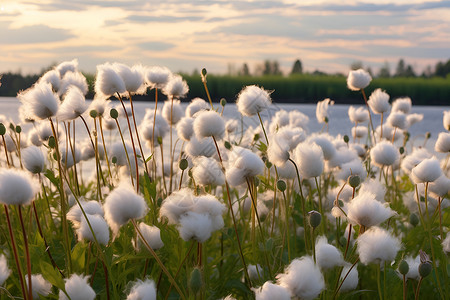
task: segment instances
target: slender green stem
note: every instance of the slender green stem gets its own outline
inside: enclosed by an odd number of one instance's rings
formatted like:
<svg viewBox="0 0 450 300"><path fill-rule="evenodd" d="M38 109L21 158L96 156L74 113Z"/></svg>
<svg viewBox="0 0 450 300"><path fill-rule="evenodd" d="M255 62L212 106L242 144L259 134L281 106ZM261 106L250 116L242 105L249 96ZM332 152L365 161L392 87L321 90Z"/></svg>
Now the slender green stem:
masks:
<svg viewBox="0 0 450 300"><path fill-rule="evenodd" d="M141 153L141 157L143 161L145 169L148 175L149 174L150 174L148 169L147 164L143 150L140 139L136 123L136 120L134 111L134 107L131 94L129 91L129 96L131 109L133 122L135 130L136 136L138 143L139 148Z"/></svg>
<svg viewBox="0 0 450 300"><path fill-rule="evenodd" d="M28 297L29 299L33 299L32 287L32 283L31 276L32 276L31 271L31 259L29 250L27 234L26 233L24 224L23 219L22 209L22 205L18 205L19 217L20 222L22 231L23 238L26 257L27 272L28 280Z"/></svg>
<svg viewBox="0 0 450 300"><path fill-rule="evenodd" d="M415 295L415 300L418 300L419 299L419 295L421 284L423 280L423 277L420 277L416 290Z"/></svg>
<svg viewBox="0 0 450 300"><path fill-rule="evenodd" d="M117 127L118 127L119 134L121 138L122 143L124 148L124 150L127 160L130 172L130 176L132 185L134 186L134 179L131 173L132 168L131 167L131 161L129 157L128 152L124 138L121 130L120 125L118 121L118 119L115 119Z"/></svg>
<svg viewBox="0 0 450 300"><path fill-rule="evenodd" d="M372 131L373 138L374 140L374 144L376 144L376 141L375 132L372 120L370 109L364 89L361 89L361 92L363 96L367 109L369 113L369 118L370 124Z"/></svg>
<svg viewBox="0 0 450 300"><path fill-rule="evenodd" d="M377 267L377 284L379 299L382 300L383 300L383 295L382 295L380 279L381 275L380 272L381 274L381 268L380 264L377 264L376 269Z"/></svg>
<svg viewBox="0 0 450 300"><path fill-rule="evenodd" d="M407 298L407 288L406 279L406 275L403 275L403 300L406 300Z"/></svg>
<svg viewBox="0 0 450 300"><path fill-rule="evenodd" d="M266 132L262 119L259 112L257 114L262 128L266 141L268 147L269 143L269 142Z"/></svg>

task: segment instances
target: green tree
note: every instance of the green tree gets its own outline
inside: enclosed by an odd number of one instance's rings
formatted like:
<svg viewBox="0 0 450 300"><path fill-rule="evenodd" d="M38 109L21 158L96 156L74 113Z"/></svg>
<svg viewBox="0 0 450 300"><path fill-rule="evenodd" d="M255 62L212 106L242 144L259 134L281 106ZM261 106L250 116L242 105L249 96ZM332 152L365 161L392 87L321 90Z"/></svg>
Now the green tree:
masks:
<svg viewBox="0 0 450 300"><path fill-rule="evenodd" d="M404 60L402 59L400 59L397 65L396 69L395 76L400 77L404 76L405 74L406 69Z"/></svg>
<svg viewBox="0 0 450 300"><path fill-rule="evenodd" d="M391 76L390 73L390 67L387 61L386 61L380 69L378 75L378 77L385 78L389 78Z"/></svg>
<svg viewBox="0 0 450 300"><path fill-rule="evenodd" d="M250 73L249 68L247 63L244 63L241 68L238 72L238 75L243 76L250 76Z"/></svg>
<svg viewBox="0 0 450 300"><path fill-rule="evenodd" d="M303 72L302 66L302 62L298 59L294 62L293 68L292 66L291 74L302 74Z"/></svg>

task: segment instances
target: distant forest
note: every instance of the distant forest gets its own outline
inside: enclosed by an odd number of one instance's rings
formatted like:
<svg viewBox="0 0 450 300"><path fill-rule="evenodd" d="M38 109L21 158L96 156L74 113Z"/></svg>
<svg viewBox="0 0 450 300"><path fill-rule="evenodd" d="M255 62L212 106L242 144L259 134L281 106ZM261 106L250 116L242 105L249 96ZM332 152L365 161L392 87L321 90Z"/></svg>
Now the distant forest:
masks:
<svg viewBox="0 0 450 300"><path fill-rule="evenodd" d="M207 74L208 88L212 98L218 102L222 97L233 103L239 91L246 85L255 84L272 91L272 98L275 103L314 103L325 98L330 98L338 103L346 104L353 103L361 103L362 99L360 93L351 91L346 87L346 74L330 74L317 70L313 72L304 72L300 59L295 61L289 74L283 74L277 61L267 60L255 67L252 74L246 62L238 69L229 66L228 75L219 75ZM387 62L375 75L370 67L364 68L362 62L356 62L351 65L351 69L365 68L374 79L366 90L368 96L375 88L380 88L386 91L393 98L409 96L415 105L450 105L450 59L446 62L439 62L433 67L428 67L421 74L417 74L413 67L401 59L392 73ZM8 72L1 75L0 96L15 97L19 91L27 89L35 83L41 75L52 67L49 67L38 74L25 76L19 73ZM188 96L183 100L188 101L193 98L200 97L205 98L206 94L201 79L200 72L195 71L191 74L182 74L190 89ZM94 95L93 90L95 75L84 73L89 85L89 91L85 98L92 99ZM149 95L136 98L136 100L150 100L154 97Z"/></svg>

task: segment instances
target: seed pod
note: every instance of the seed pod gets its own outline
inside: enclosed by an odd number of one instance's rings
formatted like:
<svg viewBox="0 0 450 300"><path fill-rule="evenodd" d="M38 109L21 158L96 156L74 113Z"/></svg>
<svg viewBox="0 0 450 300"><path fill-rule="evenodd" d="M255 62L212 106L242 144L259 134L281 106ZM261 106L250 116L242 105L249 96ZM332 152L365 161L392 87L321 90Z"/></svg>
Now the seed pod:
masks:
<svg viewBox="0 0 450 300"><path fill-rule="evenodd" d="M400 273L400 274L405 275L407 274L409 270L409 266L407 262L404 260L402 260L399 265L398 269Z"/></svg>
<svg viewBox="0 0 450 300"><path fill-rule="evenodd" d="M48 146L51 148L55 148L56 146L56 141L54 137L55 136L50 136L48 140Z"/></svg>
<svg viewBox="0 0 450 300"><path fill-rule="evenodd" d="M89 114L92 118L96 118L98 115L97 111L95 110L91 110Z"/></svg>
<svg viewBox="0 0 450 300"><path fill-rule="evenodd" d="M420 263L418 270L419 268L419 273L421 277L425 277L429 275L430 274L432 270L432 266L430 262Z"/></svg>
<svg viewBox="0 0 450 300"><path fill-rule="evenodd" d="M187 159L184 158L180 160L179 164L179 168L182 170L184 170L188 168L188 163Z"/></svg>
<svg viewBox="0 0 450 300"><path fill-rule="evenodd" d="M348 143L349 141L349 136L348 135L344 135L344 137L343 138L345 143Z"/></svg>
<svg viewBox="0 0 450 300"><path fill-rule="evenodd" d="M110 111L110 114L111 118L116 119L118 118L118 111L114 108L113 107Z"/></svg>
<svg viewBox="0 0 450 300"><path fill-rule="evenodd" d="M223 107L227 104L227 100L224 98L223 97L220 101L220 105Z"/></svg>
<svg viewBox="0 0 450 300"><path fill-rule="evenodd" d="M286 182L283 180L278 180L277 183L277 188L282 192L284 192L286 189Z"/></svg>
<svg viewBox="0 0 450 300"><path fill-rule="evenodd" d="M1 136L5 135L6 131L6 128L3 123L0 123L0 135L3 135Z"/></svg>
<svg viewBox="0 0 450 300"><path fill-rule="evenodd" d="M309 222L311 226L311 227L315 228L319 226L321 222L322 217L320 213L314 210L313 210L308 213L309 215Z"/></svg>
<svg viewBox="0 0 450 300"><path fill-rule="evenodd" d="M20 134L22 130L21 126L17 125L15 128L16 133L19 133Z"/></svg>
<svg viewBox="0 0 450 300"><path fill-rule="evenodd" d="M419 220L418 216L414 213L413 212L410 216L409 220L410 224L414 226L414 227L418 225L419 224Z"/></svg>
<svg viewBox="0 0 450 300"><path fill-rule="evenodd" d="M191 291L192 291L194 295L198 293L202 287L203 284L202 279L202 275L201 270L197 267L195 267L191 273L190 276L189 283L189 287Z"/></svg>
<svg viewBox="0 0 450 300"><path fill-rule="evenodd" d="M225 148L229 150L231 149L231 144L227 141L225 141L224 144Z"/></svg>
<svg viewBox="0 0 450 300"><path fill-rule="evenodd" d="M357 188L360 184L361 181L359 176L357 175L350 175L348 178L348 184L353 188Z"/></svg>
<svg viewBox="0 0 450 300"><path fill-rule="evenodd" d="M117 158L118 157L114 156L112 158L112 163L115 164L117 163Z"/></svg>

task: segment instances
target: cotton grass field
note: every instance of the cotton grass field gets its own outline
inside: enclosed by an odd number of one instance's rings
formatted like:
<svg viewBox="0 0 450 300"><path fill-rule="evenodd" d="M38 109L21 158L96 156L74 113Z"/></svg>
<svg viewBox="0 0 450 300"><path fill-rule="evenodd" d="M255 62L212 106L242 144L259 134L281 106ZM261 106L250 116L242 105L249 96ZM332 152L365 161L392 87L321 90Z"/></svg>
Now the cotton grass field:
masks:
<svg viewBox="0 0 450 300"><path fill-rule="evenodd" d="M390 99L389 90L376 89L366 96L365 89L373 79L364 70L350 71L347 80L347 88L360 96L362 106L348 108L348 117L354 125L349 136L332 136L328 133L329 109L334 102L328 98L317 103L316 118L323 126L319 133L308 130L309 117L299 111L279 111L269 120L260 114L271 107L271 92L257 85L244 86L235 99L240 116L235 119L224 119L227 102L213 103L209 94L206 69L200 75L207 99L194 98L184 110L179 103L190 89L183 78L162 67L127 66L117 63L97 65L94 100L89 106L85 101L88 85L75 60L62 63L46 73L29 89L18 93L20 122L13 122L10 116L0 116L1 151L0 170L1 233L0 240L0 294L2 299L385 299L448 299L450 294L449 275L450 227L450 111L443 111L441 132L433 146L411 147L410 127L426 121L421 114L411 113L411 98ZM132 96L146 93L153 97L154 109L148 109L143 120L136 120ZM261 125L243 128L245 118L256 118ZM379 125L372 121L373 115L382 116ZM158 99L158 90L165 96Z"/></svg>

